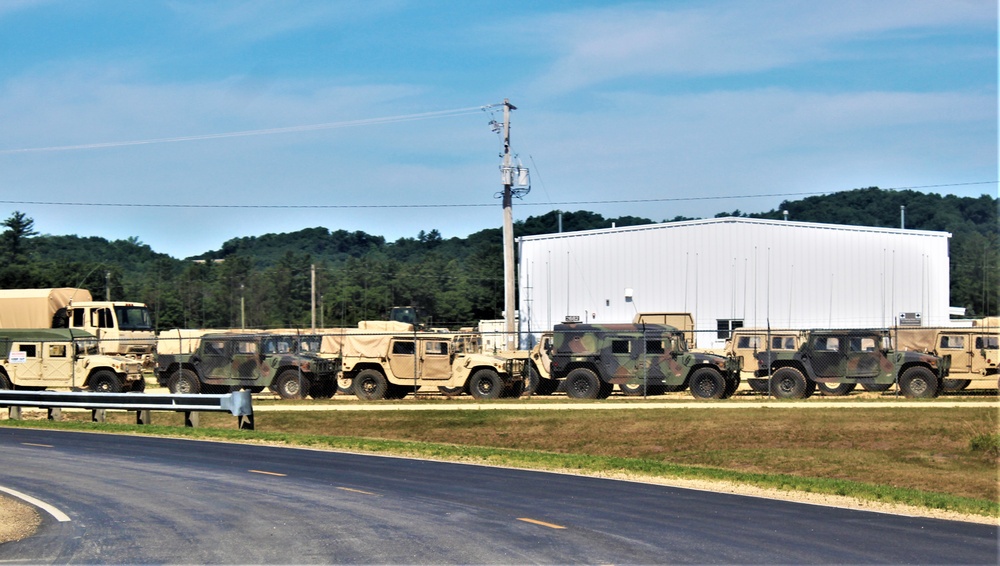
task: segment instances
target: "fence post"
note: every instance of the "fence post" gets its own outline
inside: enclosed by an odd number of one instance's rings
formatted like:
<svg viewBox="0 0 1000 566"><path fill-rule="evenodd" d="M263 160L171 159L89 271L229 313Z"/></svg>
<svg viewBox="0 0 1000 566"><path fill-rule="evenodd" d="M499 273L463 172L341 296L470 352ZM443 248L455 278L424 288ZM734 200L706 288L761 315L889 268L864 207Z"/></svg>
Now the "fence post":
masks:
<svg viewBox="0 0 1000 566"><path fill-rule="evenodd" d="M92 418L91 422L101 423L105 423L106 413L106 409L92 409Z"/></svg>
<svg viewBox="0 0 1000 566"><path fill-rule="evenodd" d="M136 425L147 425L151 424L151 411L147 409L136 411Z"/></svg>
<svg viewBox="0 0 1000 566"><path fill-rule="evenodd" d="M9 420L21 420L21 406L9 406Z"/></svg>

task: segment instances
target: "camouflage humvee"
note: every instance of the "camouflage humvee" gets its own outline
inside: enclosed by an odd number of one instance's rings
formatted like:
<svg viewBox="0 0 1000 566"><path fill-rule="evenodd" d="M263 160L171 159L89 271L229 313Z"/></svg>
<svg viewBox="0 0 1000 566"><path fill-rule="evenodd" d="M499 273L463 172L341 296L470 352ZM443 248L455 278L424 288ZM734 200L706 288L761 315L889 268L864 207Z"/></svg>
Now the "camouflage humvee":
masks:
<svg viewBox="0 0 1000 566"><path fill-rule="evenodd" d="M859 383L873 390L885 390L895 382L906 397L937 397L943 380L947 376L951 360L949 356L940 357L917 352L889 350L888 332L881 330L804 330L798 350L781 350L769 347L756 353L757 370L755 378L767 380L769 393L779 398L805 398L811 396L819 382L831 387L851 387Z"/></svg>
<svg viewBox="0 0 1000 566"><path fill-rule="evenodd" d="M41 389L57 388L86 389L97 392L117 393L125 391L142 392L145 387L141 360L124 356L100 354L98 338L83 329L0 329L0 389L22 388Z"/></svg>
<svg viewBox="0 0 1000 566"><path fill-rule="evenodd" d="M301 399L309 395L316 397L331 397L336 390L336 376L339 369L339 360L319 357L313 353L301 352L297 336L266 334L207 334L200 337L194 350L190 353L158 354L156 370L158 384L169 388L172 393L224 392L234 388L246 388L256 393L270 387L284 399Z"/></svg>
<svg viewBox="0 0 1000 566"><path fill-rule="evenodd" d="M656 324L571 324L554 325L550 369L552 379L564 380L566 393L573 398L605 398L609 396L615 383L624 393L634 395L662 393L668 389L681 390L688 386L693 397L705 399L729 398L740 384L740 359L688 351L682 332L672 326Z"/></svg>

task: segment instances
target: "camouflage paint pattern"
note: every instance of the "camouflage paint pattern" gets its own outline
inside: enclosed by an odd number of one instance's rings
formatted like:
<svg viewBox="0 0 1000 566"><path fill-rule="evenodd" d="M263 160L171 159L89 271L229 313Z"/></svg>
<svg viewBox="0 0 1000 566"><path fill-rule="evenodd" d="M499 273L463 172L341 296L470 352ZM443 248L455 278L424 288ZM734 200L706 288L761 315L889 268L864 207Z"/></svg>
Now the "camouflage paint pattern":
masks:
<svg viewBox="0 0 1000 566"><path fill-rule="evenodd" d="M682 331L670 325L633 323L629 324L563 324L554 326L552 340L550 372L553 378L560 379L577 367L589 367L606 383L635 385L644 383L648 386L678 386L684 384L692 372L700 367L711 366L728 378L737 378L739 374L739 359L714 354L688 351Z"/></svg>
<svg viewBox="0 0 1000 566"><path fill-rule="evenodd" d="M880 330L812 330L801 333L803 337L797 350L764 349L756 352L757 378L765 378L777 368L785 366L795 367L812 381L824 383L857 383L890 384L895 383L902 372L911 367L920 366L930 369L941 380L949 374L950 356L940 357L915 351L897 351L889 349L889 332Z"/></svg>
<svg viewBox="0 0 1000 566"><path fill-rule="evenodd" d="M184 354L159 354L156 371L158 384L166 387L170 378L180 367L194 371L202 383L217 386L270 387L277 376L288 369L299 371L313 384L330 384L329 391L335 390L336 375L339 370L339 360L322 357L315 351L299 351L299 336L256 334L249 335L209 334L201 337L195 352ZM302 346L316 347L303 340Z"/></svg>

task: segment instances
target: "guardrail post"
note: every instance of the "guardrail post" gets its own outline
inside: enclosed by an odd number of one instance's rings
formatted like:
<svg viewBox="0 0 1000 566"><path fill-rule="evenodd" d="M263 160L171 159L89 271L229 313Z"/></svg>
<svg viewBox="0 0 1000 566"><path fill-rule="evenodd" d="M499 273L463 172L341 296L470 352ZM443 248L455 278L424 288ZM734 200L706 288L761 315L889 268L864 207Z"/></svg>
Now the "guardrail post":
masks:
<svg viewBox="0 0 1000 566"><path fill-rule="evenodd" d="M147 409L136 411L136 425L147 425L151 424L151 411Z"/></svg>
<svg viewBox="0 0 1000 566"><path fill-rule="evenodd" d="M92 409L92 418L91 422L100 423L104 423L106 416L106 409Z"/></svg>
<svg viewBox="0 0 1000 566"><path fill-rule="evenodd" d="M9 406L9 420L21 420L21 406Z"/></svg>
<svg viewBox="0 0 1000 566"><path fill-rule="evenodd" d="M184 411L184 421L185 427L195 428L199 426L200 419L199 415L200 413L193 411Z"/></svg>
<svg viewBox="0 0 1000 566"><path fill-rule="evenodd" d="M254 430L254 417L252 413L245 416L238 416L238 428L241 430Z"/></svg>
<svg viewBox="0 0 1000 566"><path fill-rule="evenodd" d="M61 421L62 419L61 408L54 407L52 408L48 408L48 412L47 419L51 421Z"/></svg>

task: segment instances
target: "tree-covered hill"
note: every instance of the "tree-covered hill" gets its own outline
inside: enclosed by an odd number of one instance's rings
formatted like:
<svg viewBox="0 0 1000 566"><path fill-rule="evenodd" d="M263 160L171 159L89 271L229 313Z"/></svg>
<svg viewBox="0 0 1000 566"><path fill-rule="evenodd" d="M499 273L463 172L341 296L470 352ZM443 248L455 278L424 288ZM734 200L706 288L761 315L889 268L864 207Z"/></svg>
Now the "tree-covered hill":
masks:
<svg viewBox="0 0 1000 566"><path fill-rule="evenodd" d="M502 232L492 227L461 238L443 238L436 229L388 243L382 236L316 227L289 233L237 238L225 242L221 248L182 260L158 253L136 239L109 241L102 238L36 234L30 219L15 211L4 223L0 249L6 260L0 269L0 287L9 288L80 286L103 298L108 285L113 298L145 301L153 310L159 328L240 326L242 298L247 327L310 326L311 280L314 265L322 309L317 322L329 326L355 325L358 320L381 318L392 305L419 305L434 315L438 325L467 326L481 319L501 318L503 306ZM725 212L715 215L781 219L787 209L791 220L882 227L900 227L900 206L905 206L905 228L951 232L951 305L965 307L970 316L996 315L1000 304L1000 222L997 199L986 195L974 198L909 191L886 191L873 187L783 202L775 209L761 213ZM589 211L553 211L514 223L515 236L584 230L654 223L652 219L628 216L610 219ZM679 216L669 221L691 220Z"/></svg>

